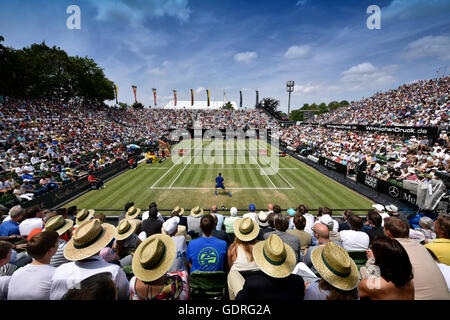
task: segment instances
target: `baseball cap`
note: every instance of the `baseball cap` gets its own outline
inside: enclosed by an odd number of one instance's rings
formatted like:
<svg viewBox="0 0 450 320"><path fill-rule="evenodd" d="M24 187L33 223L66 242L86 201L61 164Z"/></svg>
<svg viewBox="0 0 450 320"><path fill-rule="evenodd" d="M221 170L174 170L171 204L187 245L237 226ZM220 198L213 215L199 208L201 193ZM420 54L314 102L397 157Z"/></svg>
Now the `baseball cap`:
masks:
<svg viewBox="0 0 450 320"><path fill-rule="evenodd" d="M256 209L255 205L254 204L250 204L249 207L249 211L255 211Z"/></svg>

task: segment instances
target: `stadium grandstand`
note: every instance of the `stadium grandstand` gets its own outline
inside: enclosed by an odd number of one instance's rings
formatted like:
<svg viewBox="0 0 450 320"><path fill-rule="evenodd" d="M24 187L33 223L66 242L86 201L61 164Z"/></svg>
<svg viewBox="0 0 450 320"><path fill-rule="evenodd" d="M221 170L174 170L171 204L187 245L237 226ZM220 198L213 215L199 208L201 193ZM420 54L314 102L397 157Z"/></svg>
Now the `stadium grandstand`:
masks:
<svg viewBox="0 0 450 320"><path fill-rule="evenodd" d="M301 316L305 310L318 311L316 316L325 317L323 311L368 317L344 305L330 304L329 300L357 300L351 308L369 300L450 300L450 74L432 69L447 58L450 38L441 32L448 29L448 7L437 1L425 5L420 1L387 1L383 11L383 28L366 23L361 31L352 23L364 20L356 14L362 2L323 5L312 1L282 2L260 0L256 6L243 2L148 1L119 1L114 2L80 1L83 19L77 24L78 5L71 5L64 14L72 13L63 32L53 25L60 20L49 3L41 25L16 14L11 1L2 1L0 48L0 302L3 311L22 316L26 300L166 300L187 301L174 307L159 302L151 305L152 316L174 317L214 317L220 314L214 303L223 303L222 314L238 316L269 312L270 318L282 318L272 306L277 301L293 316L293 303L322 300L325 307L314 305L299 308ZM210 100L209 88L224 88L224 101ZM291 97L294 104L313 101L331 101L291 110ZM28 40L23 50L5 46L5 38L15 44ZM42 0L18 4L34 12ZM64 43L74 56L45 42ZM403 22L420 11L425 12L412 25ZM292 30L308 30L305 34L292 41ZM398 310L417 312L417 306L402 305ZM92 309L118 311L113 304L100 308ZM372 5L362 13L377 12L378 6ZM95 56L106 68L101 67L87 55ZM194 102L194 93L207 94ZM319 34L311 25L321 22ZM36 314L49 311L29 307ZM22 301L9 309L7 302ZM407 6L401 18L394 16ZM374 34L390 31L389 37ZM27 44L45 38L41 44ZM332 7L332 15L322 15ZM65 309L75 313L85 309ZM442 13L446 24L439 22Z"/></svg>

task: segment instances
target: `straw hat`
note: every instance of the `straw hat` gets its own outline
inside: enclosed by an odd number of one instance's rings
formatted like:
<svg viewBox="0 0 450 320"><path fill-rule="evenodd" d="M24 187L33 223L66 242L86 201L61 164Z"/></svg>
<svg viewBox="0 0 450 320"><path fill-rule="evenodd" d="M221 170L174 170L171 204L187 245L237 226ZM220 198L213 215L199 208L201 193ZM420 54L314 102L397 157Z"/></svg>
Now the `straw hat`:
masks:
<svg viewBox="0 0 450 320"><path fill-rule="evenodd" d="M64 249L64 257L70 261L78 261L92 256L97 253L102 249L114 238L115 228L113 225L105 223L102 224L98 219L93 219L79 226L74 232L73 236L67 243Z"/></svg>
<svg viewBox="0 0 450 320"><path fill-rule="evenodd" d="M126 219L133 219L139 216L141 209L137 208L133 206L131 206L127 211L126 215L125 216Z"/></svg>
<svg viewBox="0 0 450 320"><path fill-rule="evenodd" d="M353 290L358 285L359 275L357 267L354 261L350 257L346 250L333 242L329 242L324 246L318 247L312 251L311 256L312 264L323 279L336 288L346 291Z"/></svg>
<svg viewBox="0 0 450 320"><path fill-rule="evenodd" d="M92 209L86 210L88 209L83 209L79 211L76 216L76 223L79 227L82 223L84 223L88 221L92 218L95 213L96 212Z"/></svg>
<svg viewBox="0 0 450 320"><path fill-rule="evenodd" d="M45 227L42 231L55 231L60 235L62 235L67 231L73 226L73 221L69 219L64 219L64 217L60 215L58 215L51 218L46 222Z"/></svg>
<svg viewBox="0 0 450 320"><path fill-rule="evenodd" d="M139 245L133 257L132 264L132 270L135 276L142 281L149 282L156 280L163 276L170 268L175 258L176 252L175 242L169 236L161 234L154 234Z"/></svg>
<svg viewBox="0 0 450 320"><path fill-rule="evenodd" d="M179 216L182 216L185 210L183 209L185 208L179 208L181 207L177 206L173 209L172 214L176 214L175 213Z"/></svg>
<svg viewBox="0 0 450 320"><path fill-rule="evenodd" d="M284 278L289 276L295 267L297 260L294 252L292 248L284 243L276 234L271 234L267 240L256 243L253 248L253 255L256 263L261 270L268 275L275 278Z"/></svg>
<svg viewBox="0 0 450 320"><path fill-rule="evenodd" d="M197 206L192 209L190 214L192 215L190 216L197 217L201 217L199 216L203 215L203 209L202 209L198 206Z"/></svg>
<svg viewBox="0 0 450 320"><path fill-rule="evenodd" d="M256 221L260 227L265 227L269 226L268 217L269 213L268 212L260 211L258 215L256 217Z"/></svg>
<svg viewBox="0 0 450 320"><path fill-rule="evenodd" d="M259 233L259 227L251 218L247 217L247 218L235 220L234 225L234 233L236 237L242 241L251 241L255 239L258 235Z"/></svg>
<svg viewBox="0 0 450 320"><path fill-rule="evenodd" d="M115 230L115 233L114 238L117 240L124 240L128 238L129 236L133 234L136 229L136 224L133 220L129 219L123 219L118 225Z"/></svg>

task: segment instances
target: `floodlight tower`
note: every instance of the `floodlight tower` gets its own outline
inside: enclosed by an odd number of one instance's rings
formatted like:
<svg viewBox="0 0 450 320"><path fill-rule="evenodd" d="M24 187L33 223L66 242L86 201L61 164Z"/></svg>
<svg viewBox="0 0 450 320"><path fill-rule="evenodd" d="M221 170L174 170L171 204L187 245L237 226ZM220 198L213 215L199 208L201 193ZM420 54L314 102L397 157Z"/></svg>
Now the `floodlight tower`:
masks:
<svg viewBox="0 0 450 320"><path fill-rule="evenodd" d="M288 121L290 117L290 108L291 94L294 90L294 85L295 85L293 80L289 80L291 81L287 81L286 85L286 89L289 94L288 107Z"/></svg>

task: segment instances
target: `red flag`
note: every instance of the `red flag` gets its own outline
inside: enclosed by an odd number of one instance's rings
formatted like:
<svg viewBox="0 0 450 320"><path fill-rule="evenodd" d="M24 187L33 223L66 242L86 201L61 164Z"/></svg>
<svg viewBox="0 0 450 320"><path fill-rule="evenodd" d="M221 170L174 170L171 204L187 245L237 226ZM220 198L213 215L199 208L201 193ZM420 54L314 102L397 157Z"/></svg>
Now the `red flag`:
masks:
<svg viewBox="0 0 450 320"><path fill-rule="evenodd" d="M154 104L156 107L157 103L157 89L153 88L152 90L154 95Z"/></svg>
<svg viewBox="0 0 450 320"><path fill-rule="evenodd" d="M137 86L134 86L133 84L132 88L134 93L135 99L136 104L137 102Z"/></svg>
<svg viewBox="0 0 450 320"><path fill-rule="evenodd" d="M177 94L176 90L173 90L174 96L174 106L177 106Z"/></svg>

